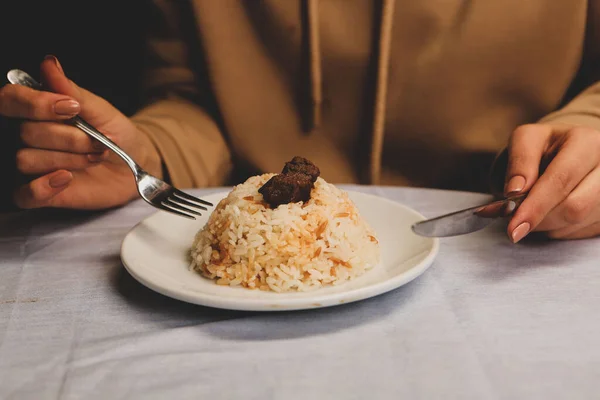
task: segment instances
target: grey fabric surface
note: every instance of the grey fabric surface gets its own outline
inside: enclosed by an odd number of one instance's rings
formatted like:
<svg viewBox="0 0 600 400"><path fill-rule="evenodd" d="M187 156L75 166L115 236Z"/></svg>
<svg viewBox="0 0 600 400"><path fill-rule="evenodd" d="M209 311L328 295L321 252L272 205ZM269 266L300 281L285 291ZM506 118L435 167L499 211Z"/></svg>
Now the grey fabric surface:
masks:
<svg viewBox="0 0 600 400"><path fill-rule="evenodd" d="M365 301L326 309L296 312L254 313L216 310L179 302L150 291L129 276L119 260L120 244L127 231L153 210L139 201L124 208L101 213L34 212L0 218L0 399L365 399L596 399L600 390L600 249L598 240L555 242L533 240L514 246L507 240L501 223L475 234L442 240L440 252L432 267L417 280L392 292ZM487 199L484 195L414 189L351 187L401 201L428 216L475 204Z"/></svg>

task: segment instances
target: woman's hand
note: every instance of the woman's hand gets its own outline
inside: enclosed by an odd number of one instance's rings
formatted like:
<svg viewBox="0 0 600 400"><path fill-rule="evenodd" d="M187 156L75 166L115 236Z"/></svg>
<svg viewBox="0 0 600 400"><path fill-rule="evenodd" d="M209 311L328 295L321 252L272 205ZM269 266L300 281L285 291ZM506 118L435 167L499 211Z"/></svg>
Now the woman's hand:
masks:
<svg viewBox="0 0 600 400"><path fill-rule="evenodd" d="M515 194L529 191L529 195L511 218L508 227L508 233L515 244L532 231L543 231L551 238L562 239L574 239L594 237L600 235L600 132L590 128L559 125L531 124L519 127L512 135L509 147L509 160L506 178L505 194ZM540 176L540 165L544 171Z"/></svg>
<svg viewBox="0 0 600 400"><path fill-rule="evenodd" d="M48 56L41 64L41 80L52 92L42 92L18 85L6 85L0 89L0 114L25 120L21 125L20 134L25 147L16 154L18 171L33 178L28 184L16 189L13 196L16 205L23 208L56 207L82 209L101 209L122 205L137 197L137 192L133 177L127 165L116 155L78 129L63 122L78 114L119 145L150 173L160 177L162 170L159 154L146 136L140 133L134 124L125 116L103 99L79 87L67 79L56 57Z"/></svg>

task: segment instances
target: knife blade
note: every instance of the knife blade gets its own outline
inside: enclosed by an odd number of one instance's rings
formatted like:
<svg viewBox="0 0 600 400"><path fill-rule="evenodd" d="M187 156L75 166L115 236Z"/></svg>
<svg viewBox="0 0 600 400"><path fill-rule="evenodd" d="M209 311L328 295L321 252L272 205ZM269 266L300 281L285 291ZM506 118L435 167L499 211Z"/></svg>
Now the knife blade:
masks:
<svg viewBox="0 0 600 400"><path fill-rule="evenodd" d="M522 194L504 199L454 212L433 218L418 222L412 225L413 232L421 236L430 237L446 237L462 235L478 231L486 227L497 219L509 216L517 209L528 194Z"/></svg>

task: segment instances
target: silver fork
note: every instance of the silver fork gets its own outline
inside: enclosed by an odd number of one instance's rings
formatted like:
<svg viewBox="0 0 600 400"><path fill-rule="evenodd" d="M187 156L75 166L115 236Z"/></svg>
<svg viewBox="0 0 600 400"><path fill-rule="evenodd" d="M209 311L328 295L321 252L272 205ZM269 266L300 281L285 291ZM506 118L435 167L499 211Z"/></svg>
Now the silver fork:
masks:
<svg viewBox="0 0 600 400"><path fill-rule="evenodd" d="M84 120L77 116L68 121L73 125L100 142L121 157L129 167L133 173L135 179L138 192L145 201L154 207L177 215L191 219L202 214L196 210L207 210L206 206L214 206L209 202L192 196L177 189L165 182L149 174L144 170L124 151L107 137ZM30 75L23 71L17 69L13 69L7 73L7 77L10 83L23 85L38 90L43 90L42 85L33 79Z"/></svg>

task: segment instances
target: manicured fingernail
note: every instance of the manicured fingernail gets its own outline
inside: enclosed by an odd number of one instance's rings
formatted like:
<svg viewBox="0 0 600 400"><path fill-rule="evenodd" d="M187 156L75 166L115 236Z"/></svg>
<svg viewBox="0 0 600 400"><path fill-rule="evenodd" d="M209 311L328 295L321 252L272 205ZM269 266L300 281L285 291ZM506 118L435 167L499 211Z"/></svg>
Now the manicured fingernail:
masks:
<svg viewBox="0 0 600 400"><path fill-rule="evenodd" d="M60 100L56 102L54 106L54 110L57 115L68 116L74 116L78 114L80 110L80 106L78 102L74 100L68 100Z"/></svg>
<svg viewBox="0 0 600 400"><path fill-rule="evenodd" d="M525 186L526 181L524 177L522 176L515 176L510 179L505 188L505 193L508 195L512 195L520 193L524 188Z"/></svg>
<svg viewBox="0 0 600 400"><path fill-rule="evenodd" d="M50 60L51 60L55 63L56 67L60 70L60 72L64 74L64 72L60 63L57 58L53 55L49 55L45 56L45 59Z"/></svg>
<svg viewBox="0 0 600 400"><path fill-rule="evenodd" d="M90 162L95 163L99 163L107 159L108 157L108 152L105 151L105 152L97 154L88 154L87 157Z"/></svg>
<svg viewBox="0 0 600 400"><path fill-rule="evenodd" d="M50 187L55 188L60 188L70 183L73 177L71 173L67 172L63 172L50 177L49 183Z"/></svg>
<svg viewBox="0 0 600 400"><path fill-rule="evenodd" d="M518 226L512 231L511 236L513 243L517 243L521 240L528 234L531 227L530 223L526 222L522 223Z"/></svg>

